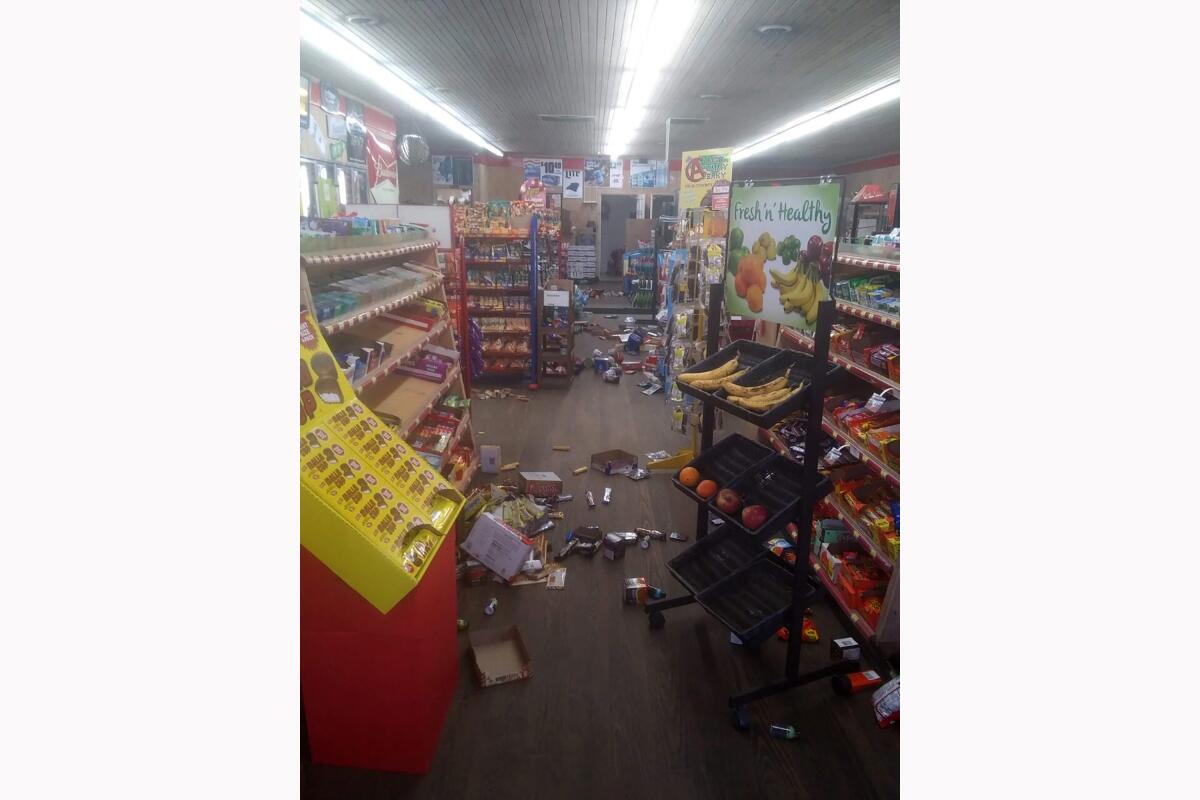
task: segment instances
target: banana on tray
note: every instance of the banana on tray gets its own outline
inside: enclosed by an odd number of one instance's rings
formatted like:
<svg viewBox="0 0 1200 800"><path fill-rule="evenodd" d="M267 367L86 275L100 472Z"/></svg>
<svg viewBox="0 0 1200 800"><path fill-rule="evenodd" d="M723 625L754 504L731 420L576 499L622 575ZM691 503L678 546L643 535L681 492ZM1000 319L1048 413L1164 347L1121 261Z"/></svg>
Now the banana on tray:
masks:
<svg viewBox="0 0 1200 800"><path fill-rule="evenodd" d="M739 360L735 357L721 366L709 371L698 373L683 373L678 375L676 379L683 384L695 385L699 382L728 379L737 369Z"/></svg>

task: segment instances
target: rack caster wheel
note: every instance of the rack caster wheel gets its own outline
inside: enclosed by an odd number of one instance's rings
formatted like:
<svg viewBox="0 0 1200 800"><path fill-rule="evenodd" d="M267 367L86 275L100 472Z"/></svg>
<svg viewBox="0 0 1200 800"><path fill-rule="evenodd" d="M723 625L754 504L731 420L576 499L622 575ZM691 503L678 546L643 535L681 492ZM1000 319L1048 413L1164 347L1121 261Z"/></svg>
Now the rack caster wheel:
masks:
<svg viewBox="0 0 1200 800"><path fill-rule="evenodd" d="M751 730L751 723L748 711L743 707L732 708L732 722L735 729L741 732L745 732Z"/></svg>
<svg viewBox="0 0 1200 800"><path fill-rule="evenodd" d="M665 624L666 620L664 614L658 611L656 611L649 614L649 627L652 629L661 629Z"/></svg>

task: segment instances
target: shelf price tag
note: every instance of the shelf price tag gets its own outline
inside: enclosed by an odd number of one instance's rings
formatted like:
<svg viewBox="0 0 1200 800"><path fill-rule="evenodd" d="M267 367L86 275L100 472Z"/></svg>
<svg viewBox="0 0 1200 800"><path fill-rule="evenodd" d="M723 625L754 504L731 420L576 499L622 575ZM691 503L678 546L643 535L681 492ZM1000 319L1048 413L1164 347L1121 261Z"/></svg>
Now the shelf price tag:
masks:
<svg viewBox="0 0 1200 800"><path fill-rule="evenodd" d="M887 400L887 394L895 390L889 388L873 394L866 404L866 410L871 413L875 413L879 411Z"/></svg>

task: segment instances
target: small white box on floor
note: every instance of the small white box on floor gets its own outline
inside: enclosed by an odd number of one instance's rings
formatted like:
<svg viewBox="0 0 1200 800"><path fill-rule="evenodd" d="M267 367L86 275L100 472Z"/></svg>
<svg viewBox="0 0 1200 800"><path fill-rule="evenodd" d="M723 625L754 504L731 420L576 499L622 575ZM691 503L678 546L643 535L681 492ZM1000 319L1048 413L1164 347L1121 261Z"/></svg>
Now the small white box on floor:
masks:
<svg viewBox="0 0 1200 800"><path fill-rule="evenodd" d="M466 539L461 546L463 550L506 580L516 575L530 558L533 543L486 511L479 516Z"/></svg>
<svg viewBox="0 0 1200 800"><path fill-rule="evenodd" d="M499 473L501 465L501 453L500 446L496 445L483 445L479 448L480 452L480 470L485 473L494 474Z"/></svg>

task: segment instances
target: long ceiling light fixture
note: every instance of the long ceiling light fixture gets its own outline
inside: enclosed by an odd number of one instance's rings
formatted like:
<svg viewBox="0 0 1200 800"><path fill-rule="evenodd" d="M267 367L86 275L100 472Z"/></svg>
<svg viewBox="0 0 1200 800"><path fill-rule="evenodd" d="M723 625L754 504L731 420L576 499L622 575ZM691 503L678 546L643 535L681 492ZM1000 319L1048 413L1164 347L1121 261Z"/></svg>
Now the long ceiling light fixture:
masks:
<svg viewBox="0 0 1200 800"><path fill-rule="evenodd" d="M823 130L845 120L900 97L900 82L898 77L814 112L793 120L781 128L753 142L734 149L732 157L735 161L748 159L777 146Z"/></svg>
<svg viewBox="0 0 1200 800"><path fill-rule="evenodd" d="M690 29L697 5L695 0L639 0L630 28L626 32L627 45L622 63L623 68L616 107L612 110L604 150L613 160L625 155L644 118L649 103L660 80Z"/></svg>
<svg viewBox="0 0 1200 800"><path fill-rule="evenodd" d="M455 114L450 108L424 94L391 66L384 55L339 22L331 19L307 2L301 4L300 27L301 40L332 58L348 69L399 99L415 110L426 115L456 135L498 156L504 156L503 151Z"/></svg>

